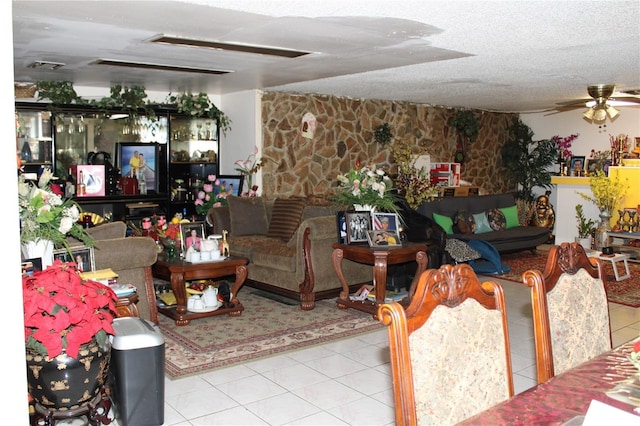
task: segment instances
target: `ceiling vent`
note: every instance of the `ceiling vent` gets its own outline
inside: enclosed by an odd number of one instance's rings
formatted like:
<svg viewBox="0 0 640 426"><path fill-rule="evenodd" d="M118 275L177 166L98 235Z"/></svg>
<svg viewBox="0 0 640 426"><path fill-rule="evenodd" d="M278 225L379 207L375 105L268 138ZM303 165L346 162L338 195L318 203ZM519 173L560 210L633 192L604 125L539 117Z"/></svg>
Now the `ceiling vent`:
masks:
<svg viewBox="0 0 640 426"><path fill-rule="evenodd" d="M233 43L226 43L202 40L189 39L162 35L150 40L151 43L156 43L194 47L208 48L213 49L228 51L248 53L289 58L296 58L310 54L311 52L292 50L273 47Z"/></svg>
<svg viewBox="0 0 640 426"><path fill-rule="evenodd" d="M178 66L174 65L158 64L150 63L121 61L108 59L99 59L91 63L93 65L102 65L115 66L129 68L138 68L163 71L182 72L220 75L234 72L229 70L224 70L200 68Z"/></svg>
<svg viewBox="0 0 640 426"><path fill-rule="evenodd" d="M28 69L29 68L40 70L56 70L66 65L67 64L45 61L37 61L28 65Z"/></svg>

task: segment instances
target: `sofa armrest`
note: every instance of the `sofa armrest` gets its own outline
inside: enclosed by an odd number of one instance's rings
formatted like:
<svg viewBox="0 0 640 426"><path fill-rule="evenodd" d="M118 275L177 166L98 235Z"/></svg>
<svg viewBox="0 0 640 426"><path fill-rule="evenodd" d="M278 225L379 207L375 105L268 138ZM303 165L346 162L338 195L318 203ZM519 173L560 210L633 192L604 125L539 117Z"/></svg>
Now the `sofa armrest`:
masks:
<svg viewBox="0 0 640 426"><path fill-rule="evenodd" d="M207 220L209 224L212 224L214 234L222 234L222 231L225 230L230 231L230 214L228 206L211 207L207 213Z"/></svg>

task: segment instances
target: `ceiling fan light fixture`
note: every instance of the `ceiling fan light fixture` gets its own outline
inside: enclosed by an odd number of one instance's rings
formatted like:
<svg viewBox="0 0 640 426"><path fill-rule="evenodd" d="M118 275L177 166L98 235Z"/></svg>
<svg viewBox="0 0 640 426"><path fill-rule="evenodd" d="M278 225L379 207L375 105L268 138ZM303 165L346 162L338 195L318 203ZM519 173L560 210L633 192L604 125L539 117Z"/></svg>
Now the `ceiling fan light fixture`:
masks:
<svg viewBox="0 0 640 426"><path fill-rule="evenodd" d="M619 114L619 110L607 104L605 104L605 110L610 119L612 119L618 116Z"/></svg>
<svg viewBox="0 0 640 426"><path fill-rule="evenodd" d="M592 107L593 108L588 108L583 114L584 117L589 120L593 120L593 118L595 113L595 109Z"/></svg>
<svg viewBox="0 0 640 426"><path fill-rule="evenodd" d="M605 110L601 108L598 108L594 109L593 121L600 122L605 120L607 115Z"/></svg>

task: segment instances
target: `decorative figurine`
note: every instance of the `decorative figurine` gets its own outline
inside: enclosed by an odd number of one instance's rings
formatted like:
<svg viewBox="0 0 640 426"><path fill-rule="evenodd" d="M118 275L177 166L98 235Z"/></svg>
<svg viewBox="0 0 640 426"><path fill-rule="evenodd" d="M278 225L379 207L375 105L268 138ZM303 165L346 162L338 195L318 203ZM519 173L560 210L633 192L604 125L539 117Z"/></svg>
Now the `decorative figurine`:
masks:
<svg viewBox="0 0 640 426"><path fill-rule="evenodd" d="M546 191L544 195L540 195L536 200L535 207L535 211L530 222L532 226L543 227L550 229L549 243L553 243L555 237L553 233L553 230L555 222L555 214L553 206L549 201L549 196L552 191Z"/></svg>
<svg viewBox="0 0 640 426"><path fill-rule="evenodd" d="M222 233L222 237L221 250L222 254L225 258L229 256L229 245L227 239L228 231L223 229Z"/></svg>

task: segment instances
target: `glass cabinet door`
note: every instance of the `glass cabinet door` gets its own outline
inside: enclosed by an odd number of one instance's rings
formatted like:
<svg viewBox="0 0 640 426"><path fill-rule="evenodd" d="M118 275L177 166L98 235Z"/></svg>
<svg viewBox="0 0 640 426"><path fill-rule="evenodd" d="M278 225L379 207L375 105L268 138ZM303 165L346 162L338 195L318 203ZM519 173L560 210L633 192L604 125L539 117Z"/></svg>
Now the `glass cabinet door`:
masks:
<svg viewBox="0 0 640 426"><path fill-rule="evenodd" d="M20 165L29 171L35 171L42 166L49 167L53 165L53 145L51 122L51 113L47 111L24 111L18 110L16 113L16 150Z"/></svg>

